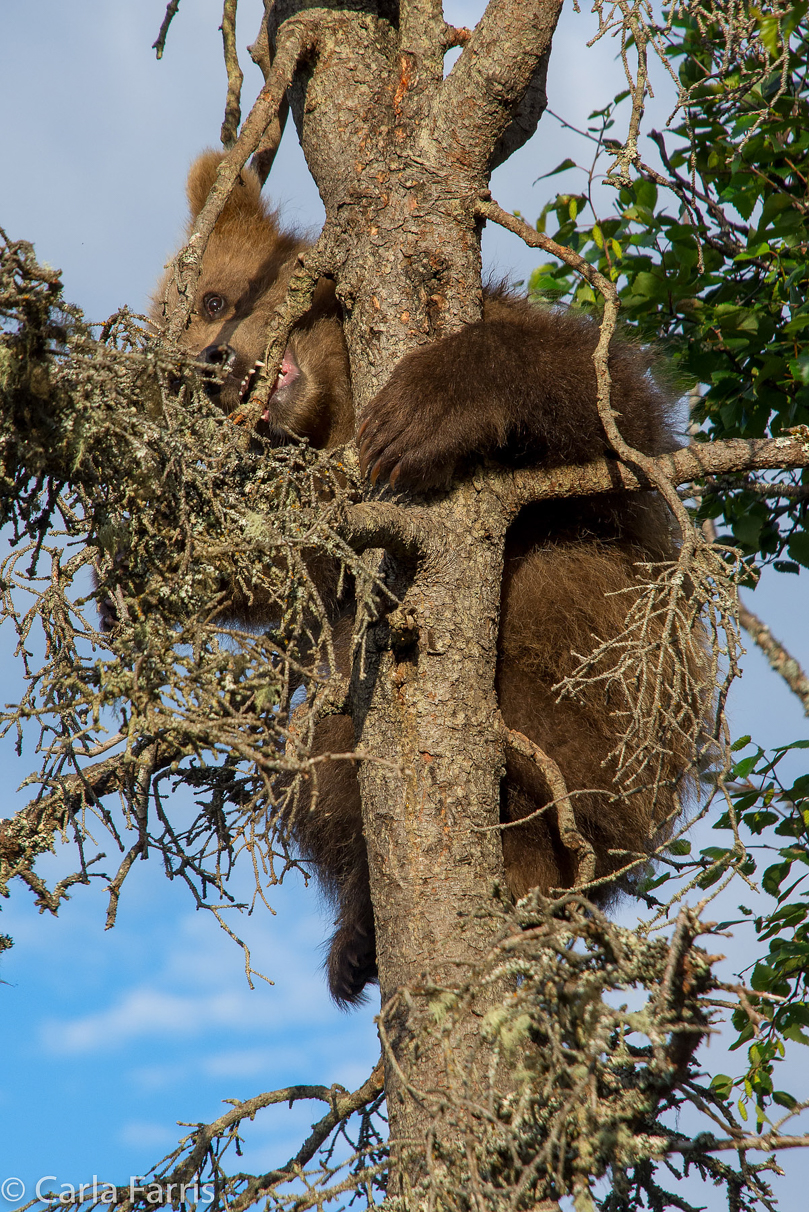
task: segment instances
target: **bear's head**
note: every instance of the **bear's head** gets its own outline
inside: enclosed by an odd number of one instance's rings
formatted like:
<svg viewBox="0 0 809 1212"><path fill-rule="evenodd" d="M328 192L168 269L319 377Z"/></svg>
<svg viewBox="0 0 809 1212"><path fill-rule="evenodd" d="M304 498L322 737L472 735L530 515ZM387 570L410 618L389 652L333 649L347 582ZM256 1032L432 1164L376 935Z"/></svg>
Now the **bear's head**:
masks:
<svg viewBox="0 0 809 1212"><path fill-rule="evenodd" d="M217 369L217 379L208 388L228 414L238 410L248 397L264 359L269 323L283 299L299 253L307 247L306 241L280 227L276 213L265 204L257 175L245 168L217 222L205 252L192 310L179 343L197 357L202 365ZM292 436L307 438L315 447L327 447L349 439L353 433L353 414L348 363L339 308L331 282L319 283L311 309L292 331L269 405L257 431L273 442L285 442ZM222 154L208 150L190 168L187 191L190 210L189 235L215 181ZM151 317L159 327L178 300L170 270L163 278L153 300Z"/></svg>

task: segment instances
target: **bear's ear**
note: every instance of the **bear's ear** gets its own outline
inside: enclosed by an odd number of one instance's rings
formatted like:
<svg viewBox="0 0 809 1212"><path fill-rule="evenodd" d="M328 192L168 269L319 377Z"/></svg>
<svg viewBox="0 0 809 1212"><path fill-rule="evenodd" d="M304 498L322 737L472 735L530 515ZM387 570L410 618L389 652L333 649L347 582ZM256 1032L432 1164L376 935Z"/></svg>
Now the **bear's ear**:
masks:
<svg viewBox="0 0 809 1212"><path fill-rule="evenodd" d="M217 225L226 224L230 221L256 219L264 222L270 217L261 197L261 187L255 174L249 169L245 169L237 181ZM224 158L224 153L209 149L200 155L191 166L187 184L187 194L192 222L197 218L215 181L219 166Z"/></svg>

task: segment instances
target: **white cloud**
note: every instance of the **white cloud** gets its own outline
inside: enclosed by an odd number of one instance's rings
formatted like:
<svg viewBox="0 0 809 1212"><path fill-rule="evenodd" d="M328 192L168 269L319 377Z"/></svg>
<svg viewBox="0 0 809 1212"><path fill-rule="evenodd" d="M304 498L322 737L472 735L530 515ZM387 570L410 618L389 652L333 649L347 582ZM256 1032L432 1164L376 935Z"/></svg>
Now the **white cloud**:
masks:
<svg viewBox="0 0 809 1212"><path fill-rule="evenodd" d="M254 1027L266 1021L266 1006L238 993L226 993L182 995L146 987L132 990L107 1009L68 1021L46 1020L42 1028L42 1043L54 1053L85 1053L119 1045L134 1038L146 1036L181 1036L198 1035L210 1028L222 1026L228 1029Z"/></svg>

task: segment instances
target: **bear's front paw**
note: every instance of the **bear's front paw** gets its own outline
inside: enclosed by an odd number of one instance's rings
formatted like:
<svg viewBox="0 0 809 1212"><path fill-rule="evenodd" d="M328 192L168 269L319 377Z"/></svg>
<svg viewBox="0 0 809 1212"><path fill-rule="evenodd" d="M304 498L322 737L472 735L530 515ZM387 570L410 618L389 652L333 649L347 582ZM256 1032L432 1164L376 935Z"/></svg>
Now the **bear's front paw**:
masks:
<svg viewBox="0 0 809 1212"><path fill-rule="evenodd" d="M357 433L361 467L374 484L379 479L388 480L392 487L421 491L444 486L450 481L457 465L457 454L443 432L444 427L434 410L416 411L411 401L406 402L383 391L368 407L368 414Z"/></svg>

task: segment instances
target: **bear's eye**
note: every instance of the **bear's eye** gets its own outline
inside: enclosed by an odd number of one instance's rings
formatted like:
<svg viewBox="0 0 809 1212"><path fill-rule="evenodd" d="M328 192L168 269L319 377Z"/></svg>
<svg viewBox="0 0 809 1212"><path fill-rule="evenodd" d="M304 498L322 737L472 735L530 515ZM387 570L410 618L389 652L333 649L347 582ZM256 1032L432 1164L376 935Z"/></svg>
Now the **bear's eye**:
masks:
<svg viewBox="0 0 809 1212"><path fill-rule="evenodd" d="M202 302L204 312L211 318L216 318L225 310L226 304L225 298L219 294L212 292L204 294Z"/></svg>

